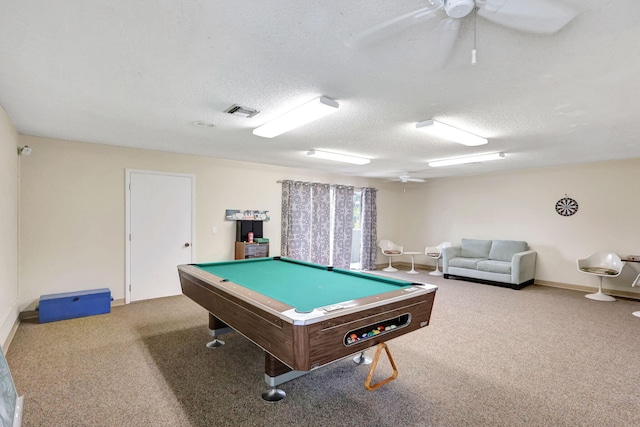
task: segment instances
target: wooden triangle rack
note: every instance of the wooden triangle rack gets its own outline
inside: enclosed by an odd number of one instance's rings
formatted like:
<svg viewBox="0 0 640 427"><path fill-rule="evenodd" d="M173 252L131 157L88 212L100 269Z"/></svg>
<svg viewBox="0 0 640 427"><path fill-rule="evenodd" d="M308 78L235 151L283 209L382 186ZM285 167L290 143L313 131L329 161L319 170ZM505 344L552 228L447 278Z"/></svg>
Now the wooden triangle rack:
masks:
<svg viewBox="0 0 640 427"><path fill-rule="evenodd" d="M379 344L378 344L376 353L371 366L367 377L365 383L365 388L370 391L374 390L383 385L384 385L397 378L398 374L398 371L387 344L384 342ZM393 369L393 374L389 377L375 384L371 385L371 381L376 367L380 357L383 347L385 350L388 358L391 365Z"/></svg>

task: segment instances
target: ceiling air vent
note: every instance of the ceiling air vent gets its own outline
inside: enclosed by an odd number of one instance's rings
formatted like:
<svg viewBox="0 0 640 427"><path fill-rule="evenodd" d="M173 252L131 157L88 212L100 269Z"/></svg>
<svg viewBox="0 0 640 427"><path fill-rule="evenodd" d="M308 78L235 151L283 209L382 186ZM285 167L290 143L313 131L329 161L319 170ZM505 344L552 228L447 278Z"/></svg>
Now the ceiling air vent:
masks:
<svg viewBox="0 0 640 427"><path fill-rule="evenodd" d="M230 107L224 111L226 113L246 118L250 118L256 115L260 112L254 109L249 108L240 106L240 105L235 104Z"/></svg>

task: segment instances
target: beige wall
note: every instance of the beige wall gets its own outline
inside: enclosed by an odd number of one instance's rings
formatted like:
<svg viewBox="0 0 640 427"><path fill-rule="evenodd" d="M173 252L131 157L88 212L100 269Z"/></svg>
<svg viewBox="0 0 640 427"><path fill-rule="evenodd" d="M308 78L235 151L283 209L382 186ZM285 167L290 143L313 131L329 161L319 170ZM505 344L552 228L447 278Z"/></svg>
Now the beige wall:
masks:
<svg viewBox="0 0 640 427"><path fill-rule="evenodd" d="M200 157L32 137L19 136L19 145L31 145L34 153L20 160L20 287L19 310L33 309L42 294L103 287L110 288L115 299L123 299L125 287L125 168L196 174L196 262L233 258L234 222L224 221L224 209L265 209L271 212L271 221L265 224L265 235L271 238L271 255L280 254L280 187L276 180L291 179L378 187L378 239L388 238L403 244L406 250L423 250L425 246L447 240L459 242L461 238L494 238L527 240L538 253L537 279L573 285L597 286L595 278L576 272L575 259L603 249L625 254L640 253L635 217L640 208L640 198L628 183L638 182L640 177L640 159L530 170L480 176L434 180L421 185L406 185L286 168ZM580 211L568 219L555 214L554 205L565 193L580 202ZM637 266L629 266L622 276L606 285L627 291L638 270ZM2 185L15 186L16 179L8 177ZM211 235L211 226L218 227L218 235ZM11 253L16 243L2 249ZM417 263L430 263L423 257L418 257ZM380 255L377 262L383 263L387 260Z"/></svg>
<svg viewBox="0 0 640 427"><path fill-rule="evenodd" d="M577 271L576 260L599 250L613 251L621 255L640 254L640 233L637 219L640 212L640 194L635 187L640 180L640 159L628 160L536 169L469 177L434 180L407 190L402 196L403 213L400 220L408 225L398 237L408 250L424 250L425 246L447 241L459 244L462 238L526 240L538 253L535 279L579 286L597 286L598 278ZM629 287L640 270L640 264L628 264L619 278L605 280L605 286L629 292L640 289ZM579 210L573 217L562 217L555 212L555 203L566 194L578 202ZM429 263L423 256L419 262Z"/></svg>
<svg viewBox="0 0 640 427"><path fill-rule="evenodd" d="M4 109L0 105L0 192L2 196L0 207L0 343L4 349L18 316L18 248L18 194L19 158L17 154L18 138L15 128Z"/></svg>
<svg viewBox="0 0 640 427"><path fill-rule="evenodd" d="M251 209L270 210L271 221L265 223L264 233L270 240L271 255L280 255L281 185L275 181L288 179L378 187L378 202L382 207L378 222L381 234L392 234L398 232L398 224L384 220L397 216L392 211L396 205L395 187L382 188L369 180L287 168L193 156L49 139L21 136L21 143L33 147L33 153L22 161L20 214L21 218L20 287L21 291L20 310L33 309L40 295L45 294L105 287L110 288L114 299L124 299L125 293L125 168L196 174L196 262L232 259L235 236L235 222L223 220L225 209ZM219 233L213 236L210 229L215 225Z"/></svg>

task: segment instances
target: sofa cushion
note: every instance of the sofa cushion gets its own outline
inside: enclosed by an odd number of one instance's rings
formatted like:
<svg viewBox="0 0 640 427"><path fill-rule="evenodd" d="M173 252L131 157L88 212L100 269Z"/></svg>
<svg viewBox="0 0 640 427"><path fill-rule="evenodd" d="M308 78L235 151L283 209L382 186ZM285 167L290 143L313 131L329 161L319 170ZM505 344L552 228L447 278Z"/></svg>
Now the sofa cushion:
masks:
<svg viewBox="0 0 640 427"><path fill-rule="evenodd" d="M480 271L495 273L504 274L511 274L511 263L506 261L490 260L484 260L477 263L477 270Z"/></svg>
<svg viewBox="0 0 640 427"><path fill-rule="evenodd" d="M492 243L488 258L492 260L506 261L510 262L514 254L528 250L527 249L527 242L523 241L503 240L493 240Z"/></svg>
<svg viewBox="0 0 640 427"><path fill-rule="evenodd" d="M469 258L488 258L492 242L491 240L464 239L462 239L461 244L461 256Z"/></svg>
<svg viewBox="0 0 640 427"><path fill-rule="evenodd" d="M455 267L471 269L476 269L478 262L486 260L488 258L469 258L457 257L451 259L448 264L449 267Z"/></svg>

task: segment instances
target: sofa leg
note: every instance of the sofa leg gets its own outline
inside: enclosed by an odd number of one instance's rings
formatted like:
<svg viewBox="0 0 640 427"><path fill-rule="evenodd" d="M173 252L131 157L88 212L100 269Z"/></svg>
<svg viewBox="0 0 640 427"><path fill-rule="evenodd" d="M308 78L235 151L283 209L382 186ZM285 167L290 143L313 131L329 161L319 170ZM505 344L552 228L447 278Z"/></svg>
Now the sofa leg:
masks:
<svg viewBox="0 0 640 427"><path fill-rule="evenodd" d="M448 279L449 278L449 274L445 274L443 275L445 279Z"/></svg>

